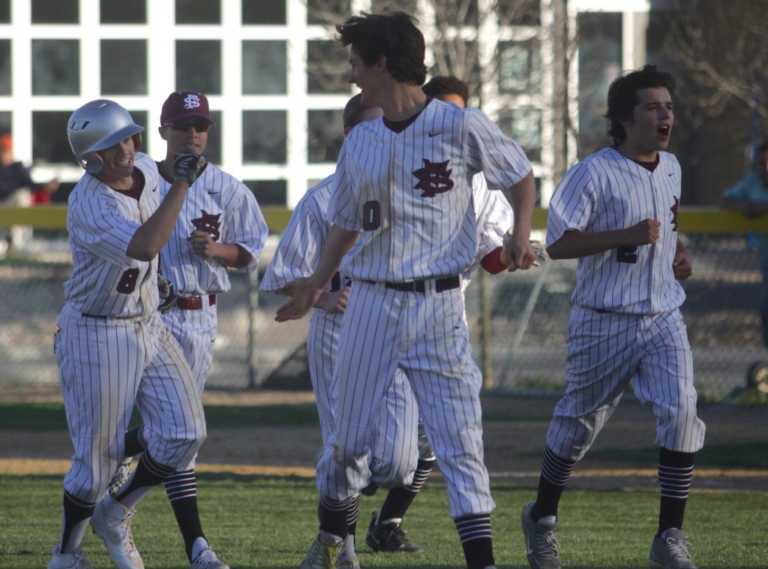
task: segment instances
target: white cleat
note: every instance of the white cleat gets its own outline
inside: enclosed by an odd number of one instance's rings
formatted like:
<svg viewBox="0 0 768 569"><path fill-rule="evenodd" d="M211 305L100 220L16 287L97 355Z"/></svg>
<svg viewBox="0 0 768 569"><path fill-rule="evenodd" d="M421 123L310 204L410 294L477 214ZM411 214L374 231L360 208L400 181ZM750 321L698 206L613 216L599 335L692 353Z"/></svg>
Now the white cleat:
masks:
<svg viewBox="0 0 768 569"><path fill-rule="evenodd" d="M105 544L111 558L119 569L144 569L143 561L134 543L130 524L135 512L117 501L111 496L108 495L96 505L91 522L92 528Z"/></svg>
<svg viewBox="0 0 768 569"><path fill-rule="evenodd" d="M47 565L47 569L94 569L87 559L84 552L79 548L67 553L60 553L60 546L58 545L53 548L52 556Z"/></svg>

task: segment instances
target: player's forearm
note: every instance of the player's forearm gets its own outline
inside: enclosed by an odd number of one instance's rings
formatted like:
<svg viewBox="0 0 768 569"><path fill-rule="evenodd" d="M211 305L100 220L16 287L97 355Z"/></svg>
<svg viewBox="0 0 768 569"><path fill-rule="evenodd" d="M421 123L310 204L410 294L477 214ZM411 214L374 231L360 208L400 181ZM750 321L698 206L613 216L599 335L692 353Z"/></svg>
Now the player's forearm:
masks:
<svg viewBox="0 0 768 569"><path fill-rule="evenodd" d="M314 273L308 278L314 288L319 289L325 287L332 277L337 271L343 257L351 248L354 244L358 236L358 232L347 230L333 224L330 230L318 265Z"/></svg>
<svg viewBox="0 0 768 569"><path fill-rule="evenodd" d="M583 257L601 253L609 250L627 246L635 246L626 230L617 230L601 232L585 232L572 230L566 232L559 240L547 248L547 252L552 259L566 259Z"/></svg>
<svg viewBox="0 0 768 569"><path fill-rule="evenodd" d="M535 183L532 170L526 177L521 180L511 188L503 190L504 195L509 202L513 209L515 222L512 232L513 237L519 237L524 240L527 241L530 236L533 211L535 207L536 199Z"/></svg>
<svg viewBox="0 0 768 569"><path fill-rule="evenodd" d="M218 262L227 267L240 268L247 266L251 262L252 258L251 254L239 245L228 243L217 243L215 246L214 257Z"/></svg>
<svg viewBox="0 0 768 569"><path fill-rule="evenodd" d="M186 197L189 186L187 182L182 180L177 180L173 184L169 192L161 204L152 216L136 231L129 244L126 252L129 257L142 261L151 261L159 252L171 236L177 218Z"/></svg>

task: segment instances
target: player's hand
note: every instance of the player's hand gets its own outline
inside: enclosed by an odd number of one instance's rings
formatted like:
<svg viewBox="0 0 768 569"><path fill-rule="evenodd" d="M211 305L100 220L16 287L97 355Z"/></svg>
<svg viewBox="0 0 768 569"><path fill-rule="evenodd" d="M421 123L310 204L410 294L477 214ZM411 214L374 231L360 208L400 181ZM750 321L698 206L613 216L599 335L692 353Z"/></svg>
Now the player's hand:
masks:
<svg viewBox="0 0 768 569"><path fill-rule="evenodd" d="M210 233L200 230L195 230L189 238L190 244L194 253L199 256L205 259L211 259L215 258L218 251L219 244L214 240Z"/></svg>
<svg viewBox="0 0 768 569"><path fill-rule="evenodd" d="M346 309L351 288L350 287L346 287L334 292L322 292L313 306L323 309L330 313L343 313Z"/></svg>
<svg viewBox="0 0 768 569"><path fill-rule="evenodd" d="M186 181L191 186L197 178L197 177L204 167L206 163L205 157L190 153L181 153L176 155L173 167L174 177L174 181L181 180Z"/></svg>
<svg viewBox="0 0 768 569"><path fill-rule="evenodd" d="M688 278L692 275L692 264L690 256L687 249L678 247L673 262L673 271L675 279L680 280L684 280Z"/></svg>
<svg viewBox="0 0 768 569"><path fill-rule="evenodd" d="M637 224L628 228L627 233L628 241L625 245L630 246L637 246L651 244L655 243L658 239L660 235L660 221L653 219L645 219Z"/></svg>
<svg viewBox="0 0 768 569"><path fill-rule="evenodd" d="M504 238L501 256L501 262L508 263L509 269L507 270L513 271L517 269L527 270L536 264L536 256L535 252L527 238L523 238L507 233Z"/></svg>
<svg viewBox="0 0 768 569"><path fill-rule="evenodd" d="M281 322L300 319L308 313L311 308L316 302L321 293L320 289L315 286L308 277L293 282L291 292L292 300L279 308L275 318L276 322Z"/></svg>

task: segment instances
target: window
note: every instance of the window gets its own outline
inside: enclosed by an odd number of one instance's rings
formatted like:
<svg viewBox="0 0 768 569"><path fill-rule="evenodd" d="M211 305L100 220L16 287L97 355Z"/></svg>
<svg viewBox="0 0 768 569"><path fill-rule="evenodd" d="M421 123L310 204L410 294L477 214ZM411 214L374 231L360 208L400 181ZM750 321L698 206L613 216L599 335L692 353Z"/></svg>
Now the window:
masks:
<svg viewBox="0 0 768 569"><path fill-rule="evenodd" d="M242 24L272 25L282 25L286 24L286 0L271 0L267 1L261 0L242 0Z"/></svg>
<svg viewBox="0 0 768 569"><path fill-rule="evenodd" d="M308 159L310 163L327 162L336 162L340 150L344 140L343 127L343 110L309 110L308 115Z"/></svg>
<svg viewBox="0 0 768 569"><path fill-rule="evenodd" d="M11 68L11 40L0 40L0 95L12 95Z"/></svg>
<svg viewBox="0 0 768 569"><path fill-rule="evenodd" d="M195 90L200 91L208 95L221 93L221 42L217 40L178 40L176 44L176 90Z"/></svg>
<svg viewBox="0 0 768 569"><path fill-rule="evenodd" d="M413 16L416 15L418 0L372 0L371 5L371 13L380 13L388 11L394 11L396 10L405 12Z"/></svg>
<svg viewBox="0 0 768 569"><path fill-rule="evenodd" d="M307 23L311 25L332 25L342 23L351 13L351 0L307 0Z"/></svg>
<svg viewBox="0 0 768 569"><path fill-rule="evenodd" d="M308 41L307 50L307 63L308 93L313 94L340 93L348 93L350 89L349 76L350 71L348 61L349 57L346 49L337 41L321 40Z"/></svg>
<svg viewBox="0 0 768 569"><path fill-rule="evenodd" d="M136 23L137 24L146 23L147 19L146 6L147 0L100 0L100 15L101 23L110 24Z"/></svg>
<svg viewBox="0 0 768 569"><path fill-rule="evenodd" d="M242 61L243 94L285 94L287 90L287 41L244 41Z"/></svg>
<svg viewBox="0 0 768 569"><path fill-rule="evenodd" d="M535 39L522 42L499 42L498 53L499 60L498 85L500 93L526 93L539 92L541 83L540 68L541 70L539 41Z"/></svg>
<svg viewBox="0 0 768 569"><path fill-rule="evenodd" d="M101 40L101 92L106 95L142 95L147 94L147 45L146 40Z"/></svg>
<svg viewBox="0 0 768 569"><path fill-rule="evenodd" d="M458 24L469 25L476 25L479 23L478 14L478 5L477 0L464 0L460 1L452 0L433 0L433 4L437 21L442 25L454 25Z"/></svg>
<svg viewBox="0 0 768 569"><path fill-rule="evenodd" d="M500 114L498 122L500 128L509 136L519 143L523 148L530 161L536 162L541 160L541 143L542 113L541 109L534 107L519 107L514 109L506 111Z"/></svg>
<svg viewBox="0 0 768 569"><path fill-rule="evenodd" d="M12 113L9 111L0 111L0 134L11 133L12 135Z"/></svg>
<svg viewBox="0 0 768 569"><path fill-rule="evenodd" d="M223 133L222 116L221 111L210 111L210 117L215 123L209 128L208 135L208 142L206 152L206 156L209 161L215 164L221 164L222 143Z"/></svg>
<svg viewBox="0 0 768 569"><path fill-rule="evenodd" d="M33 24L77 24L79 20L79 0L32 0L31 9L31 19Z"/></svg>
<svg viewBox="0 0 768 569"><path fill-rule="evenodd" d="M540 0L498 0L497 7L499 18L499 24L504 25L529 26L540 26Z"/></svg>
<svg viewBox="0 0 768 569"><path fill-rule="evenodd" d="M287 159L287 111L243 111L243 162L251 162L277 164L284 164Z"/></svg>
<svg viewBox="0 0 768 569"><path fill-rule="evenodd" d="M0 0L0 23L10 23L10 0Z"/></svg>
<svg viewBox="0 0 768 569"><path fill-rule="evenodd" d="M220 0L176 0L176 24L221 24L221 9Z"/></svg>
<svg viewBox="0 0 768 569"><path fill-rule="evenodd" d="M32 95L76 95L80 93L79 56L79 40L43 40L33 39L32 44Z"/></svg>
<svg viewBox="0 0 768 569"><path fill-rule="evenodd" d="M260 206L280 206L285 207L287 203L287 184L285 180L247 180L243 183L252 190Z"/></svg>
<svg viewBox="0 0 768 569"><path fill-rule="evenodd" d="M75 159L71 152L66 135L67 122L71 113L67 111L36 111L32 113L33 158L34 162L59 163L73 163Z"/></svg>

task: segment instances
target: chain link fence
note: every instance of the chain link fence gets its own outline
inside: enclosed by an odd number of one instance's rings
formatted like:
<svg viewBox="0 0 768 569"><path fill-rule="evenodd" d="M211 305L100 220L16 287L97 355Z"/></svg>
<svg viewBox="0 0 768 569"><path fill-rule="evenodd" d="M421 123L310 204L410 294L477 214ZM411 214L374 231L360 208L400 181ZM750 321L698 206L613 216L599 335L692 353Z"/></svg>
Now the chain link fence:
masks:
<svg viewBox="0 0 768 569"><path fill-rule="evenodd" d="M530 271L476 276L467 291L467 310L477 360L484 366L487 385L506 391L556 395L563 385L570 294L575 281L575 261L556 261ZM745 384L747 370L753 362L768 358L761 336L759 309L762 291L758 257L746 247L744 237L696 235L687 238L694 265L694 275L684 284L688 297L683 309L693 350L698 390L707 399L718 400ZM225 389L309 387L303 349L309 319L283 324L274 323L275 310L284 300L276 295L257 294L254 280L241 272L232 272L232 290L219 299L219 332L208 386ZM0 261L0 383L5 389L24 384L57 384L58 374L52 346L57 314L63 301L63 285L70 272L65 242L55 241L38 242L39 255L32 251L28 259ZM270 259L269 246L262 260ZM489 301L484 310L482 295ZM278 237L271 237L272 248ZM48 257L49 261L31 260Z"/></svg>

